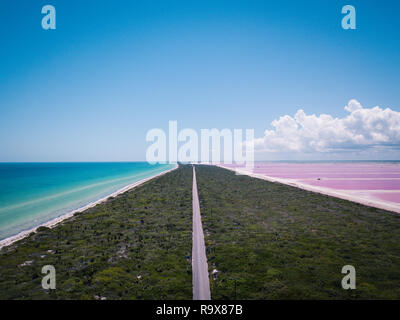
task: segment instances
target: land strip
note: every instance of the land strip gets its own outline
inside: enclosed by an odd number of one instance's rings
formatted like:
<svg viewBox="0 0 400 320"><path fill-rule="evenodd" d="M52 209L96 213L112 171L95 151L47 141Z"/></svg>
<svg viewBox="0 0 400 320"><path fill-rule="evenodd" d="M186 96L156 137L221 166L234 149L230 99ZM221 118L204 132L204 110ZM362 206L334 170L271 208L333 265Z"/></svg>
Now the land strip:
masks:
<svg viewBox="0 0 400 320"><path fill-rule="evenodd" d="M191 166L180 166L178 169L146 182L142 185L108 200L81 213L77 213L70 219L51 229L44 227L39 228L38 232L0 250L0 299L192 299L191 249L192 229L192 208L191 204L192 170ZM43 275L41 271L44 265L53 265L56 270L56 290L43 290L41 284Z"/></svg>
<svg viewBox="0 0 400 320"><path fill-rule="evenodd" d="M211 296L215 299L391 299L400 299L400 215L379 209L277 183L274 183L244 175L236 175L231 171L214 166L201 165L196 167L198 187L209 269L215 271L211 283ZM353 265L356 269L356 290L344 290L340 284L344 275L341 271L344 265Z"/></svg>

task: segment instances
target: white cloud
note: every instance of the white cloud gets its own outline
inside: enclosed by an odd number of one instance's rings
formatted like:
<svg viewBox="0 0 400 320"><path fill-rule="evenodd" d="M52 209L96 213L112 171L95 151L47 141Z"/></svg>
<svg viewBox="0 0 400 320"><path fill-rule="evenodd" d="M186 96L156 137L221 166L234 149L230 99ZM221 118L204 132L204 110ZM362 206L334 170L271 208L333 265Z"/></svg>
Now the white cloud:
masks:
<svg viewBox="0 0 400 320"><path fill-rule="evenodd" d="M294 116L285 115L276 120L271 123L274 129L265 131L262 138L255 139L255 150L271 152L325 152L349 150L362 150L374 147L381 146L400 147L400 112L393 111L389 108L383 109L377 106L373 108L363 108L359 102L355 100L350 100L348 104L344 109L350 113L342 118L336 118L327 114L322 114L318 116L314 114L308 116L302 109L298 110Z"/></svg>

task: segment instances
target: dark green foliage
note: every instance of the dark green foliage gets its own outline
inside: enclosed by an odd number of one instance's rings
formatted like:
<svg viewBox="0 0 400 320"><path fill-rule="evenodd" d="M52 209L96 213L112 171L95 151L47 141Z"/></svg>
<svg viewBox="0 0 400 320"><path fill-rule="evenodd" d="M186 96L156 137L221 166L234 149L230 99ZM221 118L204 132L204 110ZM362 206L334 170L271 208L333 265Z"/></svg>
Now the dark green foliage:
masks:
<svg viewBox="0 0 400 320"><path fill-rule="evenodd" d="M191 168L183 166L172 172L148 182L143 185L76 215L71 219L52 229L41 227L38 232L0 251L0 299L100 299L104 296L108 299L191 299L192 293L191 265L185 257L191 253L192 206L191 201L192 175ZM41 285L42 276L41 269L43 265L54 265L56 269L57 290L42 290Z"/></svg>
<svg viewBox="0 0 400 320"><path fill-rule="evenodd" d="M230 171L212 166L197 166L196 169L203 225L210 271L216 268L219 272L216 280L211 280L212 299L235 299L235 281L236 283L236 298L241 299L400 299L400 216L383 210L368 207L347 201L306 191L292 187L236 174ZM341 286L342 266L352 264L357 270L357 290L343 290Z"/></svg>
<svg viewBox="0 0 400 320"><path fill-rule="evenodd" d="M197 178L210 272L215 268L219 271L216 280L211 280L212 299L353 299L400 298L400 216L389 212L310 192L245 176L238 176L227 170L210 166L196 166ZM36 233L0 251L0 299L123 299L192 299L192 279L190 258L192 242L192 169L188 165L180 168L75 216L56 228L42 228ZM57 273L57 289L48 291L41 289L41 267L48 264L54 265ZM355 266L357 271L357 290L346 290L341 289L341 268L348 264Z"/></svg>

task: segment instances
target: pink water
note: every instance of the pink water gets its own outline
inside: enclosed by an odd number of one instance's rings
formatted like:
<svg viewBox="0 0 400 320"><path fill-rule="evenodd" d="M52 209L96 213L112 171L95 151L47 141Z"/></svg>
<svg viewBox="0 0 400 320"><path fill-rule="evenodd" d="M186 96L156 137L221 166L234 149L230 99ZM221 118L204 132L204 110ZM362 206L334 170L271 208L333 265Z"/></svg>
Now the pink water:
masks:
<svg viewBox="0 0 400 320"><path fill-rule="evenodd" d="M392 202L400 204L400 194L398 193L371 193L372 196L380 199L384 201Z"/></svg>
<svg viewBox="0 0 400 320"><path fill-rule="evenodd" d="M274 178L285 179L282 181L288 181L320 188L322 190L338 191L343 194L369 201L373 200L394 205L399 205L400 210L400 162L358 162L314 163L255 162L253 173L260 174ZM224 165L227 167L237 167L243 170L243 167L232 165Z"/></svg>
<svg viewBox="0 0 400 320"><path fill-rule="evenodd" d="M322 177L321 180L304 180L300 179L299 182L316 186L319 186L333 189L344 190L400 190L400 180L371 180L373 179L365 180L360 180L345 178L350 180L325 180Z"/></svg>

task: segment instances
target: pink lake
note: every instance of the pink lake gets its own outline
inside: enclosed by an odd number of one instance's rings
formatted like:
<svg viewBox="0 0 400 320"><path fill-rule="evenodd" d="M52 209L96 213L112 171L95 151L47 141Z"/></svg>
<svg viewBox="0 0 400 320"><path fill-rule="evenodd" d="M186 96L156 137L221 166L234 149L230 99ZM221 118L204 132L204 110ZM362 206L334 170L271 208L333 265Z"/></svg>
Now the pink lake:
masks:
<svg viewBox="0 0 400 320"><path fill-rule="evenodd" d="M400 162L306 162L302 163L298 162L255 162L253 171L252 173L276 179L281 182L302 186L309 186L316 190L324 191L328 194L341 195L345 198L354 199L358 199L363 203L387 204L389 209L400 212ZM222 165L229 168L237 168L243 170L243 166L238 166L234 165Z"/></svg>
<svg viewBox="0 0 400 320"><path fill-rule="evenodd" d="M371 193L372 196L385 201L393 202L398 203L400 204L400 197L398 193Z"/></svg>

